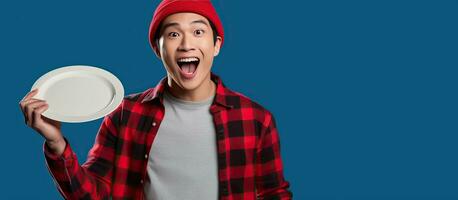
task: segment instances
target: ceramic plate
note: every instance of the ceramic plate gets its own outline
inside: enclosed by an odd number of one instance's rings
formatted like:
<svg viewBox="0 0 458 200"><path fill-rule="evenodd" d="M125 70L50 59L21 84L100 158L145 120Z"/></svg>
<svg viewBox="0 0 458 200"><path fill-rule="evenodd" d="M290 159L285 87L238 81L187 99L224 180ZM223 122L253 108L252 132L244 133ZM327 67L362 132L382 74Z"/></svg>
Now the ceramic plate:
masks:
<svg viewBox="0 0 458 200"><path fill-rule="evenodd" d="M124 89L119 79L111 73L100 68L89 66L77 65L59 68L51 71L43 75L33 84L32 89L39 88L38 93L32 98L46 100L49 106L47 110L42 115L48 118L63 122L70 122L74 123L91 121L105 116L110 113L119 106L124 96Z"/></svg>

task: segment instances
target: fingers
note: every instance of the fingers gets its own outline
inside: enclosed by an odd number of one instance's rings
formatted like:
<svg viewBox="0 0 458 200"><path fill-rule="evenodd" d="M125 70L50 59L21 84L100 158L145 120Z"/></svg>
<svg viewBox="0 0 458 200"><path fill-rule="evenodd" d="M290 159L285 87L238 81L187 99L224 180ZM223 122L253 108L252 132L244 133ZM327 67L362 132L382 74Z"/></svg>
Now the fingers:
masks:
<svg viewBox="0 0 458 200"><path fill-rule="evenodd" d="M31 97L35 96L38 92L38 88L36 88L26 94L19 104L22 111L25 119L25 123L29 126L33 128L37 125L36 124L43 120L41 117L42 113L46 111L49 107L45 100L38 99L34 98Z"/></svg>
<svg viewBox="0 0 458 200"><path fill-rule="evenodd" d="M21 103L20 105L22 110L24 110L28 104L33 103L39 101L44 101L42 100L33 98L22 102Z"/></svg>
<svg viewBox="0 0 458 200"><path fill-rule="evenodd" d="M42 111L41 110L43 106L47 105L45 101L41 100L36 100L36 101L29 103L26 105L24 110L26 123L28 126L32 126L37 120L41 120L39 119L41 118L37 118L36 113L39 111L41 111L37 117L41 117L40 116L43 111Z"/></svg>
<svg viewBox="0 0 458 200"><path fill-rule="evenodd" d="M36 108L32 114L33 120L32 124L38 122L40 120L42 120L41 115L44 111L48 109L48 104L44 103L37 107Z"/></svg>
<svg viewBox="0 0 458 200"><path fill-rule="evenodd" d="M44 100L37 99L31 98L33 99L30 99L21 103L21 109L23 112L25 116L26 116L26 115L29 105L36 102L41 102L39 101L43 102Z"/></svg>
<svg viewBox="0 0 458 200"><path fill-rule="evenodd" d="M24 108L28 101L32 99L33 96L37 94L38 90L39 89L35 89L26 94L25 98L24 96L23 98L19 103L19 105L22 111L23 109L24 111Z"/></svg>
<svg viewBox="0 0 458 200"><path fill-rule="evenodd" d="M33 107L28 106L33 103L42 101L44 100L35 99L31 98L33 99L30 99L24 102L22 102L21 106L21 110L23 114L26 125L27 123L27 122L30 118L29 119L28 114L29 110L33 110Z"/></svg>
<svg viewBox="0 0 458 200"><path fill-rule="evenodd" d="M37 94L38 90L38 88L35 89L27 93L25 97L21 100L21 102L24 101L28 100L32 97Z"/></svg>

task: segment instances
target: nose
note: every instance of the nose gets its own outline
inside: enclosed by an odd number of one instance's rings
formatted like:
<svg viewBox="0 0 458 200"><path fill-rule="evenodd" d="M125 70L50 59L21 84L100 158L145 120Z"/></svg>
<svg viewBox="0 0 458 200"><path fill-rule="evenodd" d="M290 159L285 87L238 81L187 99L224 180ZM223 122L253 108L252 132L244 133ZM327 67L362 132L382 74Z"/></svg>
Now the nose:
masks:
<svg viewBox="0 0 458 200"><path fill-rule="evenodd" d="M195 49L192 44L192 39L191 37L186 35L185 33L182 38L181 42L178 48L179 51L188 51L195 50Z"/></svg>

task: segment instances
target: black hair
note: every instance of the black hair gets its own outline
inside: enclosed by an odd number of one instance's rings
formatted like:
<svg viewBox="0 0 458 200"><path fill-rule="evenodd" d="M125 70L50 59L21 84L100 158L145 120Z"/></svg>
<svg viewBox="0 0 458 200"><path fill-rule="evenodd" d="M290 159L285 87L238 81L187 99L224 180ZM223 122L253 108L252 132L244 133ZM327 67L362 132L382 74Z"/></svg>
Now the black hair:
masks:
<svg viewBox="0 0 458 200"><path fill-rule="evenodd" d="M160 28L157 28L155 33L154 35L154 39L153 41L157 44L155 45L159 47L159 39L161 35L160 36L161 32L163 22L162 24L162 21L158 27ZM213 21L208 20L211 28L212 30L214 44L215 46L216 42L217 36L219 36L215 26L212 22Z"/></svg>

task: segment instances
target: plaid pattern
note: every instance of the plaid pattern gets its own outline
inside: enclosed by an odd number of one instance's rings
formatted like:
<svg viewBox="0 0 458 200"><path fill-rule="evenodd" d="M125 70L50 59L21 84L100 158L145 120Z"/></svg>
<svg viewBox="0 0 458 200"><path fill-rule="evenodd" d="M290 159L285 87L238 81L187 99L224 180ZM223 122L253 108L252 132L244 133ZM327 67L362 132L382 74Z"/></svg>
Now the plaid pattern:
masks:
<svg viewBox="0 0 458 200"><path fill-rule="evenodd" d="M68 142L63 154L58 157L50 153L48 147L44 144L44 149L47 165L60 192L67 199L139 199L143 199L143 181L147 175L146 167L151 146L164 116L164 110L162 97L167 79L165 76L156 86L141 93L132 94L125 97L118 108L104 118L97 135L95 143L89 152L87 161L80 166L75 155ZM214 122L217 138L218 155L219 199L225 200L278 199L292 199L292 194L289 189L289 182L284 179L282 161L280 155L280 142L273 115L263 107L244 96L225 87L220 78L212 73L211 78L217 84L216 95L210 109Z"/></svg>

